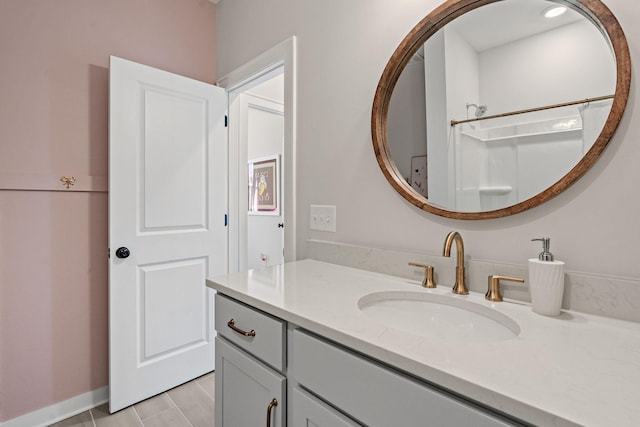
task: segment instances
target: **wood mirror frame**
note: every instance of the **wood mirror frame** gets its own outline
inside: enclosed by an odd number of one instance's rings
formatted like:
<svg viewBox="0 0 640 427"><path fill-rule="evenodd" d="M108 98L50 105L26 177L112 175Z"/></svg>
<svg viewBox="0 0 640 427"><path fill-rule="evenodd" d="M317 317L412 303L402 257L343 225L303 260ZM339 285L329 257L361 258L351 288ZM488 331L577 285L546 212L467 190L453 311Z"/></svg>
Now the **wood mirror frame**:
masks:
<svg viewBox="0 0 640 427"><path fill-rule="evenodd" d="M374 150L379 165L386 178L395 190L408 201L423 210L447 218L472 220L497 218L518 213L539 205L564 191L590 169L597 160L608 144L619 124L626 106L630 87L631 73L630 55L626 38L615 16L600 0L565 0L557 2L566 4L580 12L602 31L609 39L616 60L616 87L610 112L603 128L590 150L583 157L569 172L553 185L534 196L517 204L496 210L480 212L461 212L449 210L430 204L428 199L421 195L408 184L393 161L387 139L387 118L391 96L400 75L416 51L435 33L456 18L472 10L502 0L448 0L430 13L413 28L396 49L385 68L378 84L373 103L371 125Z"/></svg>

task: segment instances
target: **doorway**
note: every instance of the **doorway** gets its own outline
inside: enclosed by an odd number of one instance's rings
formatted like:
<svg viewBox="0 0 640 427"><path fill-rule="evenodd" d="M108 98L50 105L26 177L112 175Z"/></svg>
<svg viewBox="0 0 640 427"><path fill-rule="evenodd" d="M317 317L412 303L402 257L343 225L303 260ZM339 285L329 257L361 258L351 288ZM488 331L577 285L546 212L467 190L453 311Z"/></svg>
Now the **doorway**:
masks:
<svg viewBox="0 0 640 427"><path fill-rule="evenodd" d="M247 199L240 193L241 201L247 200L246 238L240 241L240 270L253 269L284 263L284 228L286 221L282 203L287 197L281 190L287 177L280 166L284 151L283 137L284 132L283 75L281 73L240 94L238 98L240 113L240 144L247 147L247 184L242 183L240 189L247 189ZM245 174L239 167L240 175Z"/></svg>
<svg viewBox="0 0 640 427"><path fill-rule="evenodd" d="M265 52L219 80L218 85L226 89L229 99L229 272L240 271L296 260L295 166L295 36ZM278 199L277 204L261 209L250 209L249 196L253 183L249 179L249 160L253 164L275 159L279 170Z"/></svg>

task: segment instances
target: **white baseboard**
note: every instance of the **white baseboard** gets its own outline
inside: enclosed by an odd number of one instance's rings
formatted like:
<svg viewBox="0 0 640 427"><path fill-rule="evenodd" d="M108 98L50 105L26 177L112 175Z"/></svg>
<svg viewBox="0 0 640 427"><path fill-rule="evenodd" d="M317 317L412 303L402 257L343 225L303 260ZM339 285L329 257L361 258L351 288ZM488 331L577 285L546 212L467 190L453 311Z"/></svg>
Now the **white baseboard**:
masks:
<svg viewBox="0 0 640 427"><path fill-rule="evenodd" d="M108 402L109 391L109 387L105 386L61 402L37 410L7 421L0 423L0 427L43 427L60 421Z"/></svg>

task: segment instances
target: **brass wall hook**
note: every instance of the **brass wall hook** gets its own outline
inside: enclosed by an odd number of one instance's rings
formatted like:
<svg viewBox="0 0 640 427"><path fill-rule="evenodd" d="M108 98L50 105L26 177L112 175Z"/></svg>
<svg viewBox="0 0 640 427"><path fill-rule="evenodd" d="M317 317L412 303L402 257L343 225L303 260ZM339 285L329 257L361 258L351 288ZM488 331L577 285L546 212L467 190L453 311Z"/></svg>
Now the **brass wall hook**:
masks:
<svg viewBox="0 0 640 427"><path fill-rule="evenodd" d="M65 185L67 189L71 187L76 182L76 178L73 176L69 177L63 176L60 179L64 186Z"/></svg>

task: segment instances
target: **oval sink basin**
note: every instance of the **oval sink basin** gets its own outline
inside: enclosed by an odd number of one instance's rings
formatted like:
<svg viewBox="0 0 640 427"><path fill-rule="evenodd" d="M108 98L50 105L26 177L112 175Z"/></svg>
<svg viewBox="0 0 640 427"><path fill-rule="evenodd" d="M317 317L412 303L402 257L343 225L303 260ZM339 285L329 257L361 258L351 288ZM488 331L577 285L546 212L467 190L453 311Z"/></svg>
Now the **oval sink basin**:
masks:
<svg viewBox="0 0 640 427"><path fill-rule="evenodd" d="M463 342L493 342L507 340L520 335L520 328L516 322L509 317L486 306L453 296L416 292L389 291L369 294L361 298L358 303L359 309L368 316L380 323L397 330L427 337L436 337L443 340L453 340Z"/></svg>

